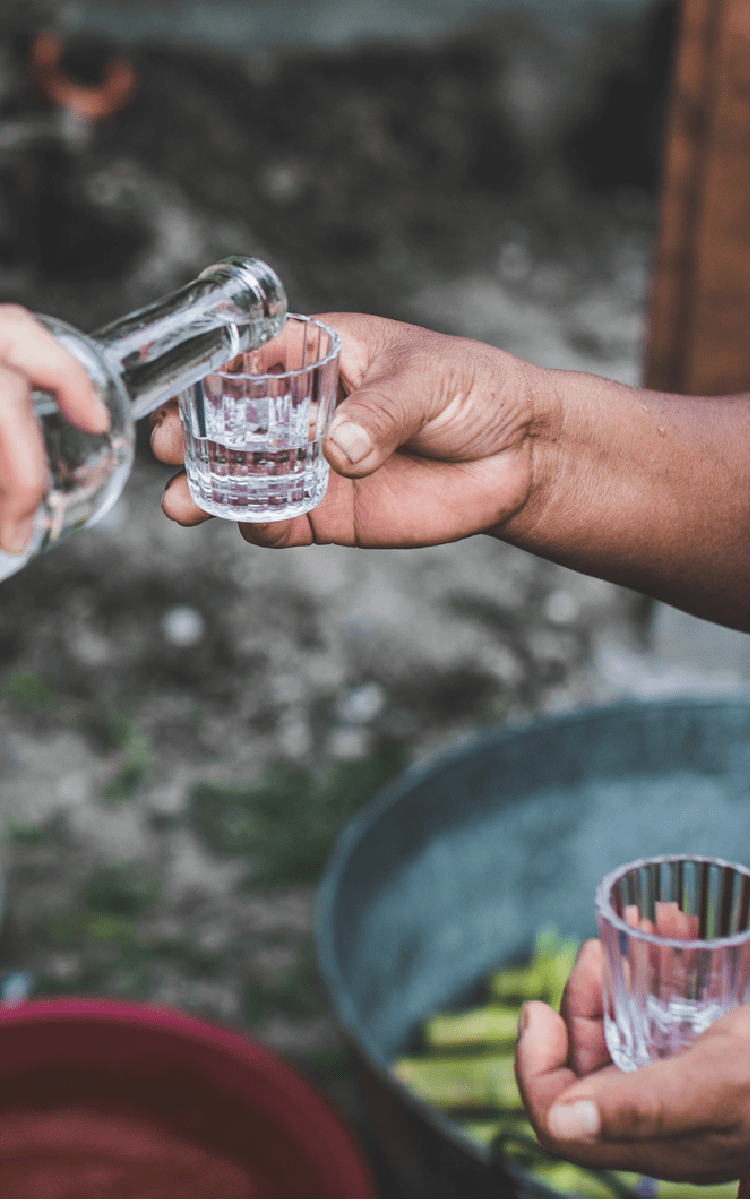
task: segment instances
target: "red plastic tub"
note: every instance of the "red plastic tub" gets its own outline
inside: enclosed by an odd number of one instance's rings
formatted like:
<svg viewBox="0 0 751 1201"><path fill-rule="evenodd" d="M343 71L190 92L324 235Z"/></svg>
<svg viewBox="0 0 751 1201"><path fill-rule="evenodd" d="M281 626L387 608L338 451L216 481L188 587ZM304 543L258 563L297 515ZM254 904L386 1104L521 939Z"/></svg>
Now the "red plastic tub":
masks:
<svg viewBox="0 0 751 1201"><path fill-rule="evenodd" d="M255 1041L172 1009L125 1002L71 998L33 1001L0 1011L0 1196L20 1198L194 1198L372 1198L372 1186L356 1145L323 1101L288 1067Z"/></svg>

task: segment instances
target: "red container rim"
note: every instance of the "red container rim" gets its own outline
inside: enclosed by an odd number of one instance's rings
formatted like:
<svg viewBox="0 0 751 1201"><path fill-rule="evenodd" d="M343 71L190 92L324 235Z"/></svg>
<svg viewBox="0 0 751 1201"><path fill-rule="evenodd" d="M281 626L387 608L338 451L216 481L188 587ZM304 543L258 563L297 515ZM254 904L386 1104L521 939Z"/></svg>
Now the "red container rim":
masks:
<svg viewBox="0 0 751 1201"><path fill-rule="evenodd" d="M0 1010L0 1044L8 1040L0 1055L0 1081L4 1073L22 1066L23 1052L16 1036L23 1030L45 1029L45 1045L58 1049L55 1028L60 1030L59 1051L67 1053L73 1028L124 1030L144 1029L164 1039L174 1049L205 1068L212 1055L244 1071L247 1097L257 1108L261 1099L264 1110L281 1126L318 1176L322 1192L308 1192L307 1196L373 1198L373 1186L356 1142L329 1106L297 1073L257 1040L225 1027L167 1006L106 999L69 997L33 1000ZM96 1058L96 1047L90 1053Z"/></svg>

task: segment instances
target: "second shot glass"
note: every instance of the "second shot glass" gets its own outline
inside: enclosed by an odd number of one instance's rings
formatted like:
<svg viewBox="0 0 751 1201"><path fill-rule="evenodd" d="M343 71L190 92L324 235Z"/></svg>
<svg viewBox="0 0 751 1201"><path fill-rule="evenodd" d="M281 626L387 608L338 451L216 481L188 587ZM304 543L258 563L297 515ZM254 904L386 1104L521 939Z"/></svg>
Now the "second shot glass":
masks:
<svg viewBox="0 0 751 1201"><path fill-rule="evenodd" d="M262 523L285 520L307 513L322 501L328 481L328 464L322 453L322 442L332 418L336 400L341 341L335 331L314 318L289 313L282 333L256 351L245 353L179 395L185 465L190 493L194 502L207 513L237 522Z"/></svg>
<svg viewBox="0 0 751 1201"><path fill-rule="evenodd" d="M603 949L603 1011L606 1042L613 1062L624 1071L631 1071L655 1059L667 1057L690 1045L709 1025L730 1010L749 1001L749 869L718 859L696 856L666 855L629 863L606 876L596 891L596 916Z"/></svg>

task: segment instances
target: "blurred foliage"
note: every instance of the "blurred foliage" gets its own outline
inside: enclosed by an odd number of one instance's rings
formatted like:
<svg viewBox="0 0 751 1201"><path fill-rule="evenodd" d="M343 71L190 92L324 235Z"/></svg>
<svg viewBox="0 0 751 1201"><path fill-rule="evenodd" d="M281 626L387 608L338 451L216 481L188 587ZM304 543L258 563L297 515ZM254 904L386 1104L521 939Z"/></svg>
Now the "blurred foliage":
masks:
<svg viewBox="0 0 751 1201"><path fill-rule="evenodd" d="M84 943L109 942L121 944L133 942L137 937L137 927L133 919L106 913L73 910L68 912L52 916L47 923L47 933L51 940L61 946L72 947Z"/></svg>
<svg viewBox="0 0 751 1201"><path fill-rule="evenodd" d="M81 723L85 731L97 748L104 751L121 750L127 750L134 737L133 728L135 724L129 716L123 713L112 714L98 709L90 708L82 714Z"/></svg>
<svg viewBox="0 0 751 1201"><path fill-rule="evenodd" d="M34 992L36 996L67 995L118 995L144 998L149 995L153 962L158 948L140 929L140 919L152 912L159 898L159 887L138 863L110 862L98 866L81 885L76 907L39 920L30 935L38 947L46 945L68 954L74 952L74 965L63 975L44 972L35 977Z"/></svg>
<svg viewBox="0 0 751 1201"><path fill-rule="evenodd" d="M82 889L81 897L87 908L93 911L118 917L135 917L151 910L159 898L159 886L155 881L145 876L139 865L119 862L100 865L93 873Z"/></svg>
<svg viewBox="0 0 751 1201"><path fill-rule="evenodd" d="M58 704L58 695L44 678L34 673L16 671L8 674L3 681L1 691L15 706L29 714L34 715L49 713Z"/></svg>
<svg viewBox="0 0 751 1201"><path fill-rule="evenodd" d="M277 1012L292 1018L304 1018L319 1013L327 1007L327 996L312 948L306 947L292 965L278 973L268 981L251 981L242 993L242 1006L244 1015L249 1022L256 1023L264 1021Z"/></svg>
<svg viewBox="0 0 751 1201"><path fill-rule="evenodd" d="M3 841L8 845L22 847L33 847L43 845L53 840L56 833L55 824L48 822L40 824L28 823L10 816L6 816L3 821L2 834Z"/></svg>
<svg viewBox="0 0 751 1201"><path fill-rule="evenodd" d="M154 755L151 740L140 725L128 717L117 716L108 721L102 731L110 740L110 744L120 750L122 754L121 764L102 790L102 801L111 804L116 804L130 797L144 781L153 763Z"/></svg>
<svg viewBox="0 0 751 1201"><path fill-rule="evenodd" d="M153 909L159 897L158 884L146 876L140 865L123 862L114 862L98 866L80 888L80 905L66 912L53 915L46 923L45 932L52 941L61 946L72 947L89 944L108 943L121 948L136 948L140 943L137 919Z"/></svg>
<svg viewBox="0 0 751 1201"><path fill-rule="evenodd" d="M253 875L254 882L262 878L279 882L312 883L316 881L342 827L364 802L405 768L407 760L406 747L400 742L388 742L364 759L336 763L321 774L286 764L275 765L260 786L234 786L212 783L201 783L193 787L190 798L190 818L195 829L213 851L252 855L260 860L259 872Z"/></svg>

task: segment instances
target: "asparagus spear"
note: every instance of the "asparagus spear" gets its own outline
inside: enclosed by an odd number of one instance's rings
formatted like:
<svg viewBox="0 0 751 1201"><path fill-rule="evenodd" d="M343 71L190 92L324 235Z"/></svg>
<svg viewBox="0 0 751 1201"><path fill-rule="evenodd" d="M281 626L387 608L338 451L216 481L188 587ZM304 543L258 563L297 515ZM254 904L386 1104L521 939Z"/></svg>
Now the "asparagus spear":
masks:
<svg viewBox="0 0 751 1201"><path fill-rule="evenodd" d="M409 1057L398 1060L394 1066L395 1075L424 1100L441 1108L452 1109L472 1109L492 1107L518 1108L521 1104L514 1075L514 1059L512 1055L482 1055L478 1056L445 1056L430 1058Z"/></svg>
<svg viewBox="0 0 751 1201"><path fill-rule="evenodd" d="M519 1013L518 1007L490 1005L484 1007L458 1013L435 1015L427 1019L424 1025L424 1037L428 1047L437 1048L463 1047L479 1043L512 1043L516 1042Z"/></svg>
<svg viewBox="0 0 751 1201"><path fill-rule="evenodd" d="M527 966L503 968L492 974L489 982L491 996L497 1000L507 1000L512 997L522 1000L541 999L557 1008L566 982L575 962L579 944L573 939L561 940L556 927L547 927L538 932L535 949L531 963Z"/></svg>

